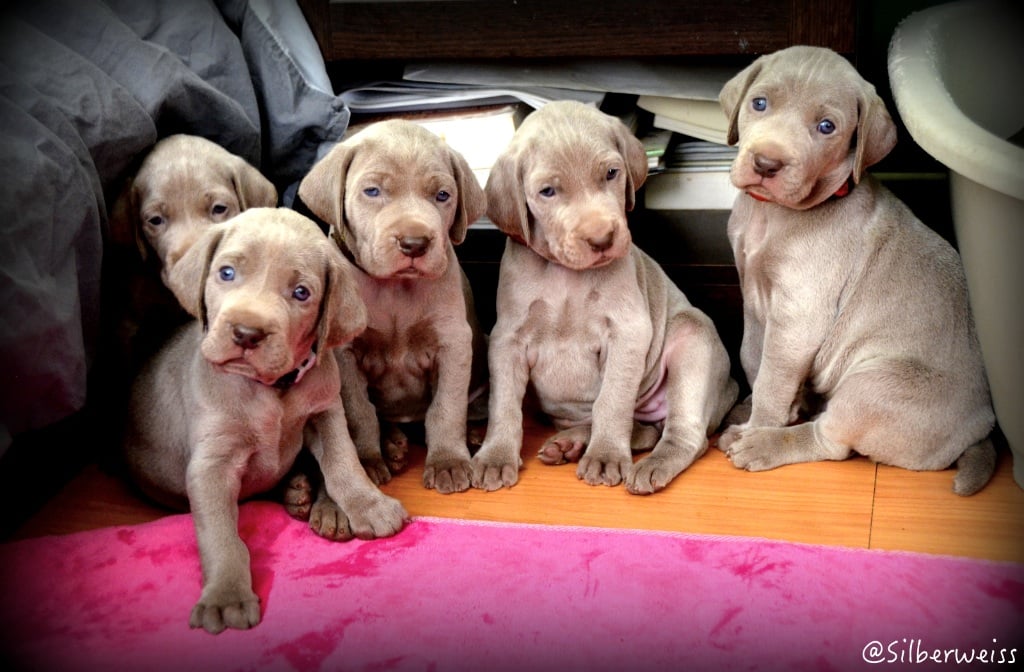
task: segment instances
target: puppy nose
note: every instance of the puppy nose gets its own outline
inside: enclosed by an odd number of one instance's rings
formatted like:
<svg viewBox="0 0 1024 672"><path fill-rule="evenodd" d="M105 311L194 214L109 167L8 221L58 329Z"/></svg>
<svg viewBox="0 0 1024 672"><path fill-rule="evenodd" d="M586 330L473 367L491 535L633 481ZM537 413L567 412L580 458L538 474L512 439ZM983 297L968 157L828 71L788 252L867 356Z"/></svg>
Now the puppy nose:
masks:
<svg viewBox="0 0 1024 672"><path fill-rule="evenodd" d="M254 349L266 336L266 332L262 329L239 324L232 325L232 339L235 344L240 346L244 349Z"/></svg>
<svg viewBox="0 0 1024 672"><path fill-rule="evenodd" d="M754 171L758 174L764 177L774 177L778 171L782 169L783 165L782 161L770 158L761 154L755 154L753 161L754 167Z"/></svg>
<svg viewBox="0 0 1024 672"><path fill-rule="evenodd" d="M586 241L592 250L597 253L605 252L607 250L613 245L614 239L614 232L610 231L603 236L588 238Z"/></svg>
<svg viewBox="0 0 1024 672"><path fill-rule="evenodd" d="M416 258L422 256L426 253L430 243L430 238L422 236L403 236L398 239L398 245L402 254L411 258Z"/></svg>

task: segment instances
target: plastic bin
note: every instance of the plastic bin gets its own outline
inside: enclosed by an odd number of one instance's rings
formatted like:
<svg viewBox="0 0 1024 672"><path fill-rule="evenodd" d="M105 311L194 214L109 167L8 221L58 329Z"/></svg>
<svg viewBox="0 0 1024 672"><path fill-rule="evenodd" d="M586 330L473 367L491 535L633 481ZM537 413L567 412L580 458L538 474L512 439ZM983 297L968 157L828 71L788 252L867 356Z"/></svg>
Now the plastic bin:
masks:
<svg viewBox="0 0 1024 672"><path fill-rule="evenodd" d="M889 47L888 66L890 82L899 115L917 144L949 169L954 229L967 278L970 298L992 392L997 419L1013 451L1015 481L1024 489L1024 292L1024 148L1020 145L1024 126L1024 12L1017 2L969 0L940 5L912 14L897 27Z"/></svg>

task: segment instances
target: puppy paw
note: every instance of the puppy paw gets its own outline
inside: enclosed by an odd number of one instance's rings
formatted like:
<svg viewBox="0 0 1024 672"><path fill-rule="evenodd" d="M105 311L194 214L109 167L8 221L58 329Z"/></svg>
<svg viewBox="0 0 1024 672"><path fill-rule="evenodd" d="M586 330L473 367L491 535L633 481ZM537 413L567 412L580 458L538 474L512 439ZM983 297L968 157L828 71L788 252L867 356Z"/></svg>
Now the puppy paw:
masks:
<svg viewBox="0 0 1024 672"><path fill-rule="evenodd" d="M363 496L352 498L353 501L346 502L345 512L347 516L352 534L360 539L367 540L392 536L400 531L409 519L409 515L399 501L378 491L374 491Z"/></svg>
<svg viewBox="0 0 1024 672"><path fill-rule="evenodd" d="M665 488L682 470L680 460L651 454L644 458L635 464L625 480L625 488L632 494L643 495L652 494Z"/></svg>
<svg viewBox="0 0 1024 672"><path fill-rule="evenodd" d="M423 474L423 485L429 489L433 489L442 494L449 494L455 492L461 492L469 489L472 481L473 471L469 458L446 458L436 459L428 455Z"/></svg>
<svg viewBox="0 0 1024 672"><path fill-rule="evenodd" d="M251 628L259 623L261 617L259 599L251 589L217 589L205 586L201 598L192 609L189 622L191 628L201 628L212 634L218 634L228 628L243 630Z"/></svg>
<svg viewBox="0 0 1024 672"><path fill-rule="evenodd" d="M391 471L383 458L379 457L367 459L360 458L360 461L368 477L375 485L380 486L390 481L392 477Z"/></svg>
<svg viewBox="0 0 1024 672"><path fill-rule="evenodd" d="M517 453L509 459L502 457L501 453L513 451L489 450L485 444L477 454L471 459L472 475L471 483L473 487L487 491L494 491L506 487L513 487L518 481L518 472L522 465L522 461Z"/></svg>
<svg viewBox="0 0 1024 672"><path fill-rule="evenodd" d="M486 436L486 421L481 422L471 422L467 424L467 443L472 451L478 450L483 444Z"/></svg>
<svg viewBox="0 0 1024 672"><path fill-rule="evenodd" d="M557 465L569 462L578 462L585 451L590 438L590 426L585 426L571 428L560 432L548 439L539 450L538 458L542 463L550 465Z"/></svg>
<svg viewBox="0 0 1024 672"><path fill-rule="evenodd" d="M324 492L318 497L317 501L313 504L309 518L309 526L318 536L335 541L346 541L354 537L347 517L343 510Z"/></svg>
<svg viewBox="0 0 1024 672"><path fill-rule="evenodd" d="M730 456L733 444L739 439L743 431L747 427L744 425L729 425L726 430L719 435L716 445L725 455Z"/></svg>
<svg viewBox="0 0 1024 672"><path fill-rule="evenodd" d="M724 450L735 467L753 472L769 470L788 463L780 457L780 428L748 428L737 432ZM731 428L722 436L723 440L729 432L735 428Z"/></svg>
<svg viewBox="0 0 1024 672"><path fill-rule="evenodd" d="M628 453L622 454L617 451L595 451L592 445L580 459L577 469L577 477L590 485L597 485L618 486L629 475L633 467L633 462Z"/></svg>
<svg viewBox="0 0 1024 672"><path fill-rule="evenodd" d="M313 488L307 473L296 473L286 482L283 494L283 505L290 516L299 520L305 521L309 519L313 503Z"/></svg>
<svg viewBox="0 0 1024 672"><path fill-rule="evenodd" d="M382 451L389 473L388 480L391 474L399 473L405 469L408 463L409 440L403 431L396 425L386 428L382 443Z"/></svg>

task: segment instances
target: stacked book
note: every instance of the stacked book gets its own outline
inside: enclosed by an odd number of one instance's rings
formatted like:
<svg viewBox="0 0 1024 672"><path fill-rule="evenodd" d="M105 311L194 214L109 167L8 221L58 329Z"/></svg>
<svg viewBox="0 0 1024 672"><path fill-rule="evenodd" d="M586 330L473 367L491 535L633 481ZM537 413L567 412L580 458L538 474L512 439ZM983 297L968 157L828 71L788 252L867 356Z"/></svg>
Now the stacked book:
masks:
<svg viewBox="0 0 1024 672"><path fill-rule="evenodd" d="M735 147L685 136L676 136L677 141L666 150L663 170L649 178L645 187L644 203L646 208L657 210L730 210L738 192L729 179L729 170L737 151Z"/></svg>

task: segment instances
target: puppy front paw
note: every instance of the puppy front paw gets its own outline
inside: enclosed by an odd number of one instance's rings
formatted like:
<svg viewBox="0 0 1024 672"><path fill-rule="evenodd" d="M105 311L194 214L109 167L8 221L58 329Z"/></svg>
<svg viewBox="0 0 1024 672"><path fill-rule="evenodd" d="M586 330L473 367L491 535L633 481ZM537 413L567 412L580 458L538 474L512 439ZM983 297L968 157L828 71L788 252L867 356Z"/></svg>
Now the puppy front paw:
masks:
<svg viewBox="0 0 1024 672"><path fill-rule="evenodd" d="M727 456L731 456L731 452L734 444L741 436L743 432L747 427L746 424L740 424L736 425L729 425L725 431L719 435L716 446Z"/></svg>
<svg viewBox="0 0 1024 672"><path fill-rule="evenodd" d="M304 521L309 520L313 504L313 487L307 474L302 471L291 476L285 485L283 495L283 504L288 514L295 519Z"/></svg>
<svg viewBox="0 0 1024 672"><path fill-rule="evenodd" d="M518 472L522 465L522 460L517 451L506 448L495 448L488 445L486 442L471 460L472 474L471 483L473 487L487 491L494 491L506 487L513 487L518 481Z"/></svg>
<svg viewBox="0 0 1024 672"><path fill-rule="evenodd" d="M328 496L325 490L320 493L317 501L313 503L309 517L309 526L318 536L335 541L347 541L353 537L348 518L335 501Z"/></svg>
<svg viewBox="0 0 1024 672"><path fill-rule="evenodd" d="M592 444L580 459L577 469L577 477L590 485L599 485L616 486L622 483L629 475L634 467L629 450L621 451L611 449L599 450Z"/></svg>
<svg viewBox="0 0 1024 672"><path fill-rule="evenodd" d="M678 457L652 454L642 459L634 465L624 485L629 493L640 495L652 494L663 489L683 471L686 462Z"/></svg>
<svg viewBox="0 0 1024 672"><path fill-rule="evenodd" d="M779 428L763 427L755 427L737 431L732 437L724 450L734 466L751 472L770 470L787 463L785 460L781 459L780 432ZM730 427L722 437L724 439L736 427ZM720 447L723 442L720 438Z"/></svg>
<svg viewBox="0 0 1024 672"><path fill-rule="evenodd" d="M467 452L467 457L444 457L438 458L428 455L423 474L423 485L429 489L433 489L442 494L447 494L464 491L470 488L473 476L473 468Z"/></svg>
<svg viewBox="0 0 1024 672"><path fill-rule="evenodd" d="M259 623L261 617L259 599L251 589L242 587L232 588L218 588L206 585L199 600L192 610L190 616L190 627L203 629L212 634L218 634L228 628L244 630L253 627Z"/></svg>
<svg viewBox="0 0 1024 672"><path fill-rule="evenodd" d="M382 453L389 471L388 480L390 475L403 471L408 464L409 439L406 435L397 425L391 424L385 428L382 444Z"/></svg>
<svg viewBox="0 0 1024 672"><path fill-rule="evenodd" d="M590 426L580 426L564 430L550 437L539 450L538 458L542 463L550 465L557 465L569 462L578 462L583 454L590 439Z"/></svg>
<svg viewBox="0 0 1024 672"><path fill-rule="evenodd" d="M352 534L360 539L367 540L392 536L400 531L409 519L409 515L399 501L378 491L374 491L367 496L354 498L354 502L347 502L344 510L347 515Z"/></svg>
<svg viewBox="0 0 1024 672"><path fill-rule="evenodd" d="M360 458L360 461L369 479L377 486L383 485L391 480L392 475L386 462L381 456L370 458Z"/></svg>

